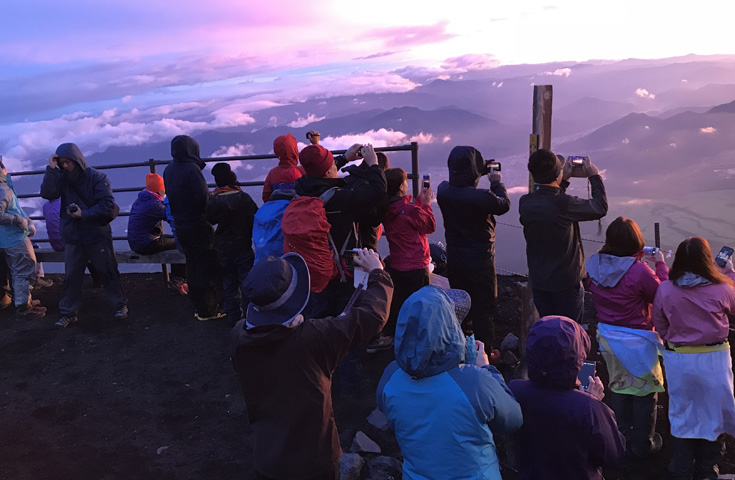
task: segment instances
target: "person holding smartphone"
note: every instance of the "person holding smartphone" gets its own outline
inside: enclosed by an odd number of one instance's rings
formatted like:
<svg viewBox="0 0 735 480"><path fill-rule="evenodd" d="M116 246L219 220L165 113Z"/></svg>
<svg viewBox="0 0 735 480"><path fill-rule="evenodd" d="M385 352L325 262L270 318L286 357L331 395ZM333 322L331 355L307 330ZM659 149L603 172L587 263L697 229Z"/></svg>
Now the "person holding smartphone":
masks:
<svg viewBox="0 0 735 480"><path fill-rule="evenodd" d="M656 250L654 257L645 259L655 262L655 272L643 260L645 243L639 227L633 220L619 216L607 227L605 243L598 253L593 254L586 263L587 275L585 282L593 296L598 318L597 339L609 373L609 386L612 392L609 404L615 413L619 429L626 436L628 453L637 458L643 458L660 450L662 446L662 436L655 432L658 393L664 391L663 373L659 359L660 336L654 330L651 315L651 307L660 283L667 280L669 271L660 248Z"/></svg>
<svg viewBox="0 0 735 480"><path fill-rule="evenodd" d="M735 271L724 275L715 263L708 243L703 237L686 238L678 247L668 280L662 283L655 296L652 315L654 326L666 344L663 353L669 403L668 412L672 438L672 457L668 467L671 477L676 480L691 479L696 471L700 478L718 479L718 465L722 452L721 433L735 434L735 403L732 364L729 341L729 316L735 314Z"/></svg>

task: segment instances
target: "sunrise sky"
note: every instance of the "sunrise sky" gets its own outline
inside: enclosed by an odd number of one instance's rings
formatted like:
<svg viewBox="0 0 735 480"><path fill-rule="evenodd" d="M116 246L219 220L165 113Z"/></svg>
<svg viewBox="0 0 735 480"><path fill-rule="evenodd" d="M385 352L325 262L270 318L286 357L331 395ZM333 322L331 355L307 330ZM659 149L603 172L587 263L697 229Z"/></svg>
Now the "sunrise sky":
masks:
<svg viewBox="0 0 735 480"><path fill-rule="evenodd" d="M25 0L1 3L0 65L0 152L15 167L25 166L32 157L70 137L87 139L93 152L114 145L152 140L154 135L170 136L204 128L246 125L254 120L247 112L318 96L407 91L428 80L504 64L597 59L659 58L690 54L727 54L735 49L730 33L735 1L690 2L632 1L461 1L374 0L369 2L325 0L296 2L288 0L249 1L223 0L196 1L128 0L113 3L96 0Z"/></svg>

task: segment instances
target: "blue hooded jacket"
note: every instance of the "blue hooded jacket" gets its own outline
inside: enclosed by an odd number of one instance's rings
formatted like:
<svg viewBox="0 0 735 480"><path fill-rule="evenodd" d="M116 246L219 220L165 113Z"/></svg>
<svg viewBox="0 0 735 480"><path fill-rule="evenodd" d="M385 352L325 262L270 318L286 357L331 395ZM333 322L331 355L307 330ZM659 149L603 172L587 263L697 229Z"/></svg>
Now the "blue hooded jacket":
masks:
<svg viewBox="0 0 735 480"><path fill-rule="evenodd" d="M128 242L132 250L136 252L144 248L163 235L163 230L162 221L167 219L165 206L162 200L149 190L144 189L139 193L137 198L131 208L127 232Z"/></svg>
<svg viewBox="0 0 735 480"><path fill-rule="evenodd" d="M520 428L522 419L520 407L495 368L463 364L467 345L449 297L440 289L430 286L423 288L408 298L401 309L397 322L395 349L396 360L385 369L377 390L377 405L385 414L399 444L404 459L403 476L406 480L431 478L452 479L501 479L493 434L508 434Z"/></svg>
<svg viewBox="0 0 735 480"><path fill-rule="evenodd" d="M528 375L530 380L514 380L509 384L523 410L524 424L520 432L520 480L576 480L602 480L601 466L613 466L621 461L625 452L625 438L618 430L613 412L605 404L589 394L577 389L579 372L590 349L590 338L580 325L567 317L547 316L534 323L529 332L527 342Z"/></svg>
<svg viewBox="0 0 735 480"><path fill-rule="evenodd" d="M116 216L119 210L115 202L109 180L105 174L93 168L87 166L85 158L78 146L72 143L66 143L59 146L56 151L57 156L72 159L80 168L72 172L66 172L58 168L47 167L41 186L41 197L51 201L61 197L60 216L61 235L65 243L76 245L90 245L105 240L111 240L111 229L109 224ZM68 215L67 208L72 202L81 208L81 219L74 219Z"/></svg>
<svg viewBox="0 0 735 480"><path fill-rule="evenodd" d="M17 245L21 242L28 236L30 232L29 228L23 229L16 223L16 216L25 218L30 226L33 223L20 206L10 178L10 174L4 175L0 174L0 248L8 248Z"/></svg>

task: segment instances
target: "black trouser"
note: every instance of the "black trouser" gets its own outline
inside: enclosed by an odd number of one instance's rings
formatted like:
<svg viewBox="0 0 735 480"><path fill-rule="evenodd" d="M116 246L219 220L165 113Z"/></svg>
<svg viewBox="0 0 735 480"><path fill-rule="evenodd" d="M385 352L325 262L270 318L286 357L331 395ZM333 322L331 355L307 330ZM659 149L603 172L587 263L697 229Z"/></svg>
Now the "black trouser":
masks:
<svg viewBox="0 0 735 480"><path fill-rule="evenodd" d="M207 225L196 228L177 228L177 236L186 256L187 281L189 288L189 297L196 313L203 317L213 316L217 313L221 299L222 280L216 252L213 245L214 239L212 226Z"/></svg>
<svg viewBox="0 0 735 480"><path fill-rule="evenodd" d="M427 268L415 270L403 271L395 270L389 267L386 270L390 275L393 281L394 288L389 318L383 330L384 335L394 336L396 327L397 318L403 304L408 297L423 287L429 285L429 273Z"/></svg>
<svg viewBox="0 0 735 480"><path fill-rule="evenodd" d="M471 308L461 326L466 336L474 333L476 339L483 342L488 346L488 350L494 339L494 328L493 317L497 301L497 284L493 243L489 243L487 247L456 247L449 245L447 251L447 273L451 288L464 290L471 296Z"/></svg>
<svg viewBox="0 0 735 480"><path fill-rule="evenodd" d="M657 412L657 393L641 396L612 393L608 404L614 412L619 430L625 437L628 452L639 458L644 458L650 454L653 446L652 438L655 431Z"/></svg>
<svg viewBox="0 0 735 480"><path fill-rule="evenodd" d="M669 472L674 480L691 480L696 471L700 480L711 479L717 479L719 471L717 464L722 456L723 444L720 440L714 441L710 441L703 439L695 439L672 437L672 457L668 467Z"/></svg>
<svg viewBox="0 0 735 480"><path fill-rule="evenodd" d="M223 307L229 319L235 322L239 321L243 315L243 309L248 305L241 305L241 287L253 265L254 255L252 250L243 252L229 253L218 252L218 257L222 272L224 302Z"/></svg>
<svg viewBox="0 0 735 480"><path fill-rule="evenodd" d="M584 288L581 282L579 284L563 290L553 292L538 290L532 286L533 300L540 317L552 315L559 316L565 316L581 324L583 320L584 306Z"/></svg>
<svg viewBox="0 0 735 480"><path fill-rule="evenodd" d="M64 252L65 268L65 276L62 294L59 304L60 315L76 315L82 303L82 286L85 268L90 264L98 280L103 284L107 298L116 310L126 305L127 301L122 291L117 263L111 239L107 239L90 245L80 245L66 244Z"/></svg>

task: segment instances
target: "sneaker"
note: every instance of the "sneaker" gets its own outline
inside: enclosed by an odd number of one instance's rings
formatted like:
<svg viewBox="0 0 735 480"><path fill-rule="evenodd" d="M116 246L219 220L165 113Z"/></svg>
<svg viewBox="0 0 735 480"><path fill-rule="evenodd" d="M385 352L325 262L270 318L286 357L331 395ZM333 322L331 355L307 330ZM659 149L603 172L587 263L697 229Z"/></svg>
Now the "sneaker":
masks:
<svg viewBox="0 0 735 480"><path fill-rule="evenodd" d="M127 318L128 314L128 308L127 306L123 306L115 312L114 317L115 320L123 320Z"/></svg>
<svg viewBox="0 0 735 480"><path fill-rule="evenodd" d="M32 317L37 318L41 318L45 316L47 309L39 304L34 304L30 303L27 305L16 308L16 315L20 317L25 317L29 318Z"/></svg>
<svg viewBox="0 0 735 480"><path fill-rule="evenodd" d="M54 284L53 280L43 277L37 277L34 284L34 288L46 288L50 287Z"/></svg>
<svg viewBox="0 0 735 480"><path fill-rule="evenodd" d="M74 315L62 315L59 319L55 324L56 326L63 327L67 327L71 324L77 322L78 318Z"/></svg>
<svg viewBox="0 0 735 480"><path fill-rule="evenodd" d="M222 312L217 312L216 314L209 316L202 316L197 313L194 315L197 321L208 321L215 320L223 318L227 316L226 313Z"/></svg>
<svg viewBox="0 0 735 480"><path fill-rule="evenodd" d="M393 347L394 343L393 337L389 336L382 336L382 335L372 342L367 345L366 350L367 353L375 353L378 351L389 349Z"/></svg>

